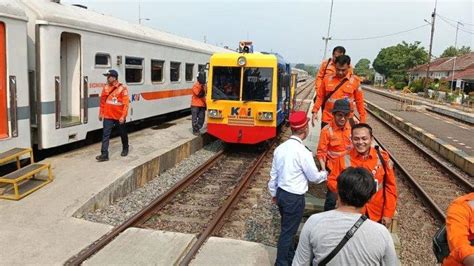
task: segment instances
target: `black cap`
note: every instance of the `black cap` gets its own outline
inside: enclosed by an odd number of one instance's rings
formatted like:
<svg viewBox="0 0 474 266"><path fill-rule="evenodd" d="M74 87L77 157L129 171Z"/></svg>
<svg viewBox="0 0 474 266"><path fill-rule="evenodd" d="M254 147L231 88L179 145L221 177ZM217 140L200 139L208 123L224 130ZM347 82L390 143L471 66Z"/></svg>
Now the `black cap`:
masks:
<svg viewBox="0 0 474 266"><path fill-rule="evenodd" d="M340 99L336 100L334 106L332 110L332 113L338 112L342 112L342 113L346 114L350 113L350 106L349 101L346 97L346 99Z"/></svg>
<svg viewBox="0 0 474 266"><path fill-rule="evenodd" d="M109 77L107 76L112 76L116 78L118 78L118 73L117 71L112 69L113 70L109 70L106 74L105 72L103 75Z"/></svg>

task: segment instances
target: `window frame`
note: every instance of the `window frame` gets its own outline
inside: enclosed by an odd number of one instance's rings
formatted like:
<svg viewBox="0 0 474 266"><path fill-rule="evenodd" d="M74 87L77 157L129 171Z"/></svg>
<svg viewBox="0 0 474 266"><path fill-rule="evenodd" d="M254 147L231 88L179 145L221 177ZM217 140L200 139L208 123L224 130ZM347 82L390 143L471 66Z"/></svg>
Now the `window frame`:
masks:
<svg viewBox="0 0 474 266"><path fill-rule="evenodd" d="M124 72L125 76L124 80L126 84L135 85L139 85L144 84L145 78L145 70L144 72L145 66L145 59L141 57L129 56L125 56L124 61ZM140 69L142 73L142 77L140 82L128 82L126 77L127 71L127 69ZM127 62L127 59L138 59L142 61L141 65L129 65L125 62Z"/></svg>
<svg viewBox="0 0 474 266"><path fill-rule="evenodd" d="M111 56L109 53L99 52L97 52L94 56L94 67L97 68L110 68L112 67ZM106 65L98 65L96 61L96 57L99 55L102 55L107 56L108 62L108 64Z"/></svg>
<svg viewBox="0 0 474 266"><path fill-rule="evenodd" d="M181 64L183 63L176 61L170 61L170 70L169 68L170 72L169 71L170 75L170 83L180 83L181 81ZM173 68L172 69L172 65L173 63L178 64L179 64L178 71L178 80L174 81L172 80L172 76L171 72Z"/></svg>
<svg viewBox="0 0 474 266"><path fill-rule="evenodd" d="M165 78L165 74L166 66L165 68L166 61L164 60L154 59L150 59L150 79L152 84L161 84L165 83L166 79ZM160 62L162 62L162 80L160 81L153 81L153 61Z"/></svg>
<svg viewBox="0 0 474 266"><path fill-rule="evenodd" d="M194 68L195 64L193 63L185 63L185 81L188 82L194 82L195 80ZM190 66L191 66L191 78L189 81L187 78L187 67Z"/></svg>

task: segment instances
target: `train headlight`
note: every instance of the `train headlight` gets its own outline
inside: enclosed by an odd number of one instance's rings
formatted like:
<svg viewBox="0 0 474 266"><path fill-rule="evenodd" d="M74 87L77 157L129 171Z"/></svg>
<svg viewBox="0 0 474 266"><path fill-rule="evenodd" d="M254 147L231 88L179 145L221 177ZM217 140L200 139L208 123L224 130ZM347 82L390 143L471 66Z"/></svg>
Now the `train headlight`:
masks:
<svg viewBox="0 0 474 266"><path fill-rule="evenodd" d="M273 112L259 112L258 115L258 119L264 121L272 121L273 119Z"/></svg>
<svg viewBox="0 0 474 266"><path fill-rule="evenodd" d="M221 110L213 109L209 109L208 112L208 117L213 118L222 118L222 112Z"/></svg>
<svg viewBox="0 0 474 266"><path fill-rule="evenodd" d="M239 66L245 66L246 64L246 58L243 56L241 56L239 57L237 62Z"/></svg>

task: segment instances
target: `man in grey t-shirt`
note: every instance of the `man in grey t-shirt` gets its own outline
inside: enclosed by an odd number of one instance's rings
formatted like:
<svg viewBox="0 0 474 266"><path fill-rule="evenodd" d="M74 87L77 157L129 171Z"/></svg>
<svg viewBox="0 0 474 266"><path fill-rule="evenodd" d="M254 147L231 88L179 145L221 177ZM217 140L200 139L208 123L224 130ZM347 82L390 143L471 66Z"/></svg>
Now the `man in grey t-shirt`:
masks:
<svg viewBox="0 0 474 266"><path fill-rule="evenodd" d="M338 178L338 208L335 210L312 215L305 224L301 233L296 253L292 265L310 265L311 259L313 259L313 265L317 265L332 252L349 230L361 216L360 211L362 207L366 204L375 192L375 183L372 174L363 168L358 168L348 167ZM328 263L328 265L397 265L398 261L396 255L393 241L387 229L382 225L367 219L343 247Z"/></svg>

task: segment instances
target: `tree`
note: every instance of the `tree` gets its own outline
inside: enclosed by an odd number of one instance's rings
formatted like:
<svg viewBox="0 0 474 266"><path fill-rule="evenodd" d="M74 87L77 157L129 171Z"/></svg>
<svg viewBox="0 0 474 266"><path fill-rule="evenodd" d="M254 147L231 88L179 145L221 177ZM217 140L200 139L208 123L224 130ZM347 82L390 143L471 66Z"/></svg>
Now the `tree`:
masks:
<svg viewBox="0 0 474 266"><path fill-rule="evenodd" d="M373 66L376 71L394 82L402 82L406 83L408 79L407 70L417 65L423 64L428 61L428 54L424 47L420 47L420 42L417 41L412 44L407 43L403 41L402 43L381 49L373 63Z"/></svg>
<svg viewBox="0 0 474 266"><path fill-rule="evenodd" d="M365 58L361 58L356 64L354 68L354 71L356 75L361 76L367 76L369 72L370 66L370 60Z"/></svg>
<svg viewBox="0 0 474 266"><path fill-rule="evenodd" d="M450 47L446 48L440 56L441 57L450 57L459 56L470 53L471 51L470 47L468 46L462 46L461 48L457 49L453 46L448 46Z"/></svg>

